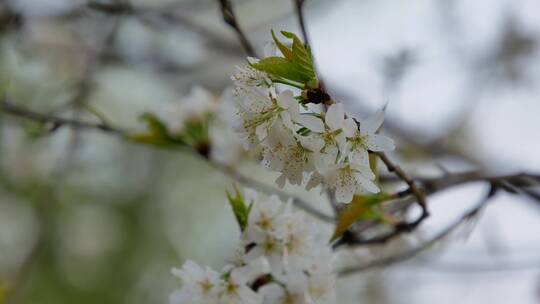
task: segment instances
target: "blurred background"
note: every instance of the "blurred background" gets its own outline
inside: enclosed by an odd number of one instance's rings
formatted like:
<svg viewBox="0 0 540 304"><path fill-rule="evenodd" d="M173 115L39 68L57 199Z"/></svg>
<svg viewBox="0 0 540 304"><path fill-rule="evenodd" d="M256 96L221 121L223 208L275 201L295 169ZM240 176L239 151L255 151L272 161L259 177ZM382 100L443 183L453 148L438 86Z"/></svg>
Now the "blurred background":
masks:
<svg viewBox="0 0 540 304"><path fill-rule="evenodd" d="M169 293L180 284L168 272L188 258L219 269L232 254L239 232L224 198L234 181L200 158L189 153L133 144L106 133L62 128L49 133L40 125L0 114L0 303L166 303ZM536 0L366 0L306 1L305 13L314 56L328 90L358 117L365 117L387 105L386 131L397 140L399 148L394 156L411 175L435 176L475 169L492 175L540 171L540 3ZM141 113L166 111L181 104L194 85L200 85L218 95L231 84L229 77L245 57L233 31L223 22L216 0L140 0L103 2L80 0L0 0L0 87L14 103L37 112L92 120L97 118L72 106L84 104L104 114L114 125L133 132L146 128L138 118ZM336 303L540 303L540 206L537 201L500 193L483 213L444 241L411 260L381 269L361 273L339 280ZM430 197L431 217L414 233L382 246L340 253L340 265L375 259L406 249L435 234L470 208L486 190L485 184L467 184ZM300 32L291 1L233 0L239 22L260 54L272 29ZM240 171L271 185L276 176L261 169L255 159L233 163ZM325 212L331 212L326 200L296 188L288 188ZM128 4L133 10L104 9L110 4Z"/></svg>

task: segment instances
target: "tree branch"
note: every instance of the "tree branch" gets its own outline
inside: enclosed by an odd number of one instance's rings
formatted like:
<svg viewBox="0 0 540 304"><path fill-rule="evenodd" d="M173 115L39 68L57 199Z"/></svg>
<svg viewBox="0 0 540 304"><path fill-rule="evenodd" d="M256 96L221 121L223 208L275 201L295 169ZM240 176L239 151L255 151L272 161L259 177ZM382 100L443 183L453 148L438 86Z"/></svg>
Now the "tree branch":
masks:
<svg viewBox="0 0 540 304"><path fill-rule="evenodd" d="M85 122L77 120L58 117L50 115L42 114L17 106L5 100L0 100L0 110L5 113L27 120L45 124L51 124L50 132L54 132L62 127L67 127L90 130L98 130L103 132L110 133L123 137L127 137L128 132L116 128L104 123L95 123ZM246 186L254 188L265 193L278 195L281 199L286 200L290 198L297 207L302 209L319 219L328 222L333 222L334 218L314 208L308 203L297 197L290 195L285 192L252 179L241 174L230 167L213 161L205 157L202 157L214 167Z"/></svg>
<svg viewBox="0 0 540 304"><path fill-rule="evenodd" d="M96 123L80 121L75 119L64 118L40 113L18 106L10 102L5 98L0 101L0 110L5 113L13 116L43 124L51 124L49 131L54 132L60 128L63 127L77 128L89 130L96 130L121 136L126 136L125 132L103 123Z"/></svg>
<svg viewBox="0 0 540 304"><path fill-rule="evenodd" d="M415 200L421 209L421 214L417 219L411 222L402 221L394 224L391 231L381 235L367 239L361 238L358 234L351 231L352 230L347 231L339 241L333 245L335 248L345 245L350 246L354 245L354 246L370 244L378 244L385 243L403 233L409 233L415 230L429 215L425 195L421 189L416 185L415 181L406 174L400 167L395 164L382 152L372 152L376 155L383 161L389 171L393 173L400 179L408 185L408 188L402 193L411 194L415 197Z"/></svg>
<svg viewBox="0 0 540 304"><path fill-rule="evenodd" d="M247 55L252 57L256 57L255 51L253 47L247 38L247 37L241 28L238 22L230 0L218 0L220 7L221 13L224 21L235 31L242 46Z"/></svg>
<svg viewBox="0 0 540 304"><path fill-rule="evenodd" d="M292 199L293 204L299 208L307 212L316 218L329 223L334 223L334 218L331 216L325 214L313 207L307 202L297 197L291 195L283 191L245 176L228 166L220 163L214 162L208 159L207 159L210 163L213 166L242 184L246 186L265 193L277 195L280 199L285 200Z"/></svg>
<svg viewBox="0 0 540 304"><path fill-rule="evenodd" d="M305 44L309 46L310 46L309 35L308 37L307 28L305 21L303 10L305 2L305 0L293 0L293 2L295 6L295 10L302 34L303 39Z"/></svg>
<svg viewBox="0 0 540 304"><path fill-rule="evenodd" d="M353 266L343 269L338 273L339 277L345 277L360 272L377 268L385 267L391 265L408 260L432 246L449 235L464 223L475 217L487 204L496 193L496 188L492 187L488 193L474 207L464 214L453 223L438 233L429 240L418 246L400 253L383 258L364 264Z"/></svg>

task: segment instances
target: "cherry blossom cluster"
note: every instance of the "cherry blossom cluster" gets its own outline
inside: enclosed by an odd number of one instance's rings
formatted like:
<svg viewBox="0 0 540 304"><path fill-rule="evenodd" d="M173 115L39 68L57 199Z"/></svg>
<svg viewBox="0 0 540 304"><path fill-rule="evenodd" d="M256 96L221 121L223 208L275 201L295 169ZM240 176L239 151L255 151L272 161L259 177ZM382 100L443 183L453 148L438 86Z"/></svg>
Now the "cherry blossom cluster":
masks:
<svg viewBox="0 0 540 304"><path fill-rule="evenodd" d="M245 149L262 148L263 162L269 169L282 173L275 182L282 188L287 182L293 185L304 185L308 190L320 185L334 191L337 201L348 204L355 194L365 192L378 193L380 188L374 183L376 177L369 164L369 151L389 151L395 149L392 139L376 133L384 121L384 114L381 110L371 117L363 120L353 118L345 112L343 104L332 101L327 109L323 106L306 102L301 93L295 95L293 90L286 88L283 81L273 82L271 76L264 72L255 69L252 65L257 59L249 58L250 65L237 68L237 72L231 77L234 82L237 101L238 124L234 127L243 140Z"/></svg>
<svg viewBox="0 0 540 304"><path fill-rule="evenodd" d="M164 105L160 109L156 114L167 128L169 133L173 135L185 134L185 133L198 135L196 140L205 142L209 142L211 159L221 164L234 165L245 159L246 154L242 147L241 141L232 129L233 123L235 119L234 96L231 88L226 88L220 96L216 96L211 92L200 86L193 86L187 95L183 96L180 101ZM194 142L189 144L196 145L201 143Z"/></svg>
<svg viewBox="0 0 540 304"><path fill-rule="evenodd" d="M203 304L208 303L233 304L282 304L286 303L295 304L311 303L315 300L331 296L334 290L335 278L332 267L332 252L325 237L316 224L308 220L304 213L292 209L291 203L284 204L275 196L264 198L252 191L246 189L244 198L251 205L245 226L240 239L236 255L231 264L226 266L219 272L213 270L208 267L204 268L192 261L188 261L179 269L174 268L171 272L182 280L182 287L170 296L170 304Z"/></svg>

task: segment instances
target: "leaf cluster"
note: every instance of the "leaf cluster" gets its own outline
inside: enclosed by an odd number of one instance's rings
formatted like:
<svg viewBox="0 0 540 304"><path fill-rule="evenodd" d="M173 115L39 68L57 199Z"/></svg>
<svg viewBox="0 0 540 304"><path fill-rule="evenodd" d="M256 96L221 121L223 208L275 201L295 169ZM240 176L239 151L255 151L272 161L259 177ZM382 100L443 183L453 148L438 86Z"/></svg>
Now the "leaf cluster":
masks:
<svg viewBox="0 0 540 304"><path fill-rule="evenodd" d="M318 80L314 68L313 59L310 48L306 45L294 34L290 32L281 31L281 35L293 41L290 47L281 42L272 30L273 40L283 56L284 57L273 56L264 58L257 62L251 64L252 68L265 72L271 76L275 82L281 82L293 85L300 88L314 88L318 87Z"/></svg>

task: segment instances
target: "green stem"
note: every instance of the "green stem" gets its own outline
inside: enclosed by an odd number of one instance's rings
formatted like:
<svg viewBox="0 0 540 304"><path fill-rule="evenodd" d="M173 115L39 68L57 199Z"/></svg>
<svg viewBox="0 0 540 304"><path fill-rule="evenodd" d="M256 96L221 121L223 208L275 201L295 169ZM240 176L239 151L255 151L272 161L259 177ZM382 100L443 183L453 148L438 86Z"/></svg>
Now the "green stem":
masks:
<svg viewBox="0 0 540 304"><path fill-rule="evenodd" d="M273 79L271 80L275 83L279 83L284 84L295 87L302 90L304 89L304 85L301 84L296 82L284 79Z"/></svg>

